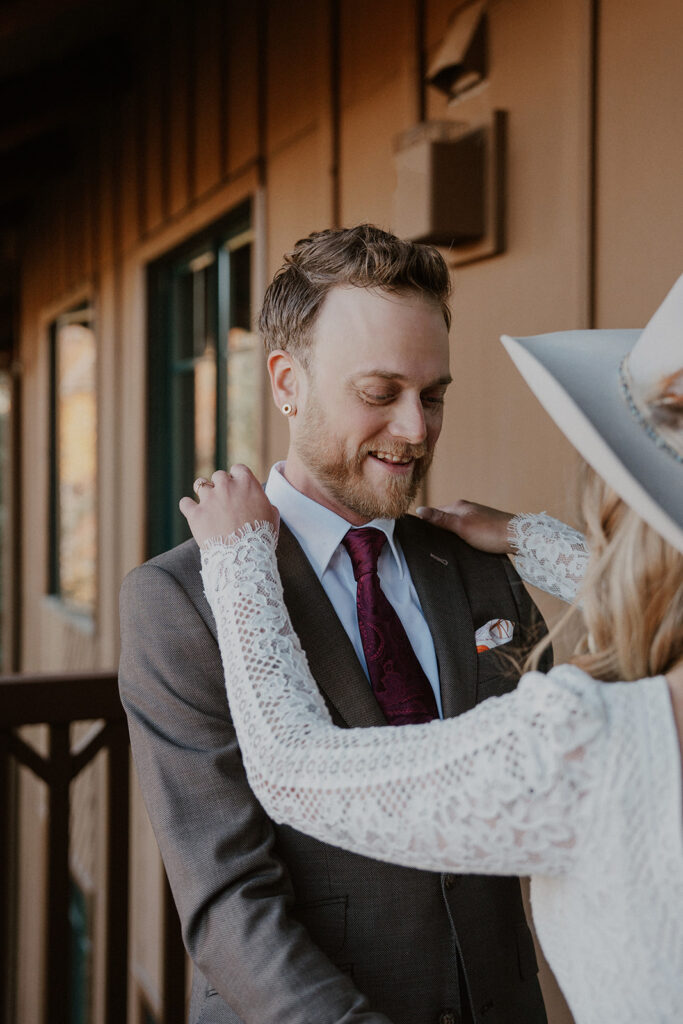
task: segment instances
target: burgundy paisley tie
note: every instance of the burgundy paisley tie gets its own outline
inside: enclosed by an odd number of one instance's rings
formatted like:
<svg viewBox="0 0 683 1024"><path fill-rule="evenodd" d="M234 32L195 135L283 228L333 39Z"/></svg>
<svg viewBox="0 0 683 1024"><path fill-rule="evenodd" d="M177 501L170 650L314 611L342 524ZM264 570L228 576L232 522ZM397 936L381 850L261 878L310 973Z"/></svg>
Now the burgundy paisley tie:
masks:
<svg viewBox="0 0 683 1024"><path fill-rule="evenodd" d="M396 725L427 722L439 716L433 690L413 650L399 617L382 590L377 572L378 557L387 538L383 531L370 527L349 530L342 541L351 558L357 589L356 599L359 629L373 692L389 724Z"/></svg>

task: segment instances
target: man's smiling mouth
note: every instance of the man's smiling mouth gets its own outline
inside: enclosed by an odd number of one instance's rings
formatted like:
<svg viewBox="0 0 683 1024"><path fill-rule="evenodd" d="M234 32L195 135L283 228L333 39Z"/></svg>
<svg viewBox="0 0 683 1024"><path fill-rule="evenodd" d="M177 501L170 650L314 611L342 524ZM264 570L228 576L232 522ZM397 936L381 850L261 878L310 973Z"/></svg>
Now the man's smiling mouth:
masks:
<svg viewBox="0 0 683 1024"><path fill-rule="evenodd" d="M414 468L416 463L416 457L411 455L393 455L389 452L369 452L368 455L372 458L383 464L387 469L406 470Z"/></svg>
<svg viewBox="0 0 683 1024"><path fill-rule="evenodd" d="M404 456L394 455L386 452L378 451L369 452L370 455L379 460L382 461L397 465L408 465L415 461L412 456Z"/></svg>

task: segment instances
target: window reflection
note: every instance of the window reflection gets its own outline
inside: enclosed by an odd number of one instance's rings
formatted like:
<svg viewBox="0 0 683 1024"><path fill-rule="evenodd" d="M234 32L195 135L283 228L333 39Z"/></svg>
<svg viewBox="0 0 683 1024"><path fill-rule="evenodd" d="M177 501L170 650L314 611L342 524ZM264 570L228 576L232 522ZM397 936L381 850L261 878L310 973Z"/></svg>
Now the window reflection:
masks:
<svg viewBox="0 0 683 1024"><path fill-rule="evenodd" d="M194 372L195 457L194 476L210 478L215 469L216 427L217 367L215 349L207 347L203 354L195 361Z"/></svg>
<svg viewBox="0 0 683 1024"><path fill-rule="evenodd" d="M258 475L261 471L262 439L262 397L263 359L260 337L251 330L252 248L252 235L248 232L228 243L230 295L230 313L227 335L227 354L226 381L227 389L226 444L228 464L245 463Z"/></svg>
<svg viewBox="0 0 683 1024"><path fill-rule="evenodd" d="M208 250L191 261L188 267L192 282L191 309L188 313L191 321L191 333L194 376L194 421L195 443L194 476L210 477L216 467L216 435L218 371L215 332L215 313L212 307L213 288L212 281L215 271L215 254Z"/></svg>
<svg viewBox="0 0 683 1024"><path fill-rule="evenodd" d="M186 522L178 511L178 499L191 492L193 480L239 461L249 464L258 475L262 470L262 416L264 369L260 342L252 332L253 240L248 203L244 204L213 226L190 239L150 266L149 368L150 372L149 410L148 549L152 555L185 541L189 534Z"/></svg>
<svg viewBox="0 0 683 1024"><path fill-rule="evenodd" d="M262 360L260 339L257 334L240 327L232 327L228 333L228 360L227 383L228 390L227 413L227 448L230 464L244 463L258 473L261 459L261 392Z"/></svg>
<svg viewBox="0 0 683 1024"><path fill-rule="evenodd" d="M71 609L92 617L95 611L97 539L96 516L97 463L96 354L95 335L86 309L65 315L58 320L53 329L53 441L52 536L53 544L52 589Z"/></svg>

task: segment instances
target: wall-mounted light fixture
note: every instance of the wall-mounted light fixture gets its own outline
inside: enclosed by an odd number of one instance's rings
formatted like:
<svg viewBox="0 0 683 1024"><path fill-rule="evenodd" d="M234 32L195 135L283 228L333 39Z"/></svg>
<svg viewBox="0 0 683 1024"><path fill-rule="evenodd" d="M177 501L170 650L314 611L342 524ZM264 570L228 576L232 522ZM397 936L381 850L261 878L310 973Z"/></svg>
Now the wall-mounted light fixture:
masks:
<svg viewBox="0 0 683 1024"><path fill-rule="evenodd" d="M435 121L421 123L398 137L395 144L396 190L394 196L393 228L399 236L449 249L448 260L453 265L471 262L503 252L505 245L505 160L506 116L505 111L494 111L487 123L475 125L452 121Z"/></svg>
<svg viewBox="0 0 683 1024"><path fill-rule="evenodd" d="M488 73L488 21L486 13L487 0L475 0L455 11L449 23L444 37L428 69L426 80L434 87L453 99L486 78Z"/></svg>

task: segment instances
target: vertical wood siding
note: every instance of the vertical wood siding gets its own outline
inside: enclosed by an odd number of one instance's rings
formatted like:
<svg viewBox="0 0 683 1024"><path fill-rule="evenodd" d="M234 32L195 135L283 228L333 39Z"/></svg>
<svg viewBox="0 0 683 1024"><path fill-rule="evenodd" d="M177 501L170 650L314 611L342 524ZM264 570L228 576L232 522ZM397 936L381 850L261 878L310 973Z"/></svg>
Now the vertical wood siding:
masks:
<svg viewBox="0 0 683 1024"><path fill-rule="evenodd" d="M587 307L590 25L591 0L496 0L490 4L490 80L450 106L440 92L420 88L418 69L433 57L459 0L265 0L187 4L170 0L162 15L140 14L132 85L79 127L81 149L75 166L60 170L36 202L23 242L21 353L24 390L23 668L29 670L113 666L118 652L116 598L121 577L144 554L146 341L145 266L258 190L264 223L256 242L261 277L270 277L295 239L315 229L367 219L391 228L395 136L414 125L424 103L427 118L480 122L494 106L509 111L508 252L454 273L453 384L430 482L429 500L443 502L461 497L572 516L573 453L505 362L497 338L502 331L528 333L586 325ZM598 243L596 288L599 324L640 325L682 267L683 203L679 170L683 162L681 119L683 6L676 0L629 6L627 19L618 0L602 0L598 125ZM47 327L60 311L82 297L94 300L97 317L100 395L99 619L93 636L77 631L44 600L47 562ZM135 918L132 952L152 1005L159 980L153 953L160 925L147 901L160 881L149 829L145 825L134 868ZM288 439L282 417L274 410L264 411L267 462L284 455ZM425 29L421 48L415 32L418 15ZM136 801L136 820L147 820ZM553 1024L567 1019L558 1008Z"/></svg>

